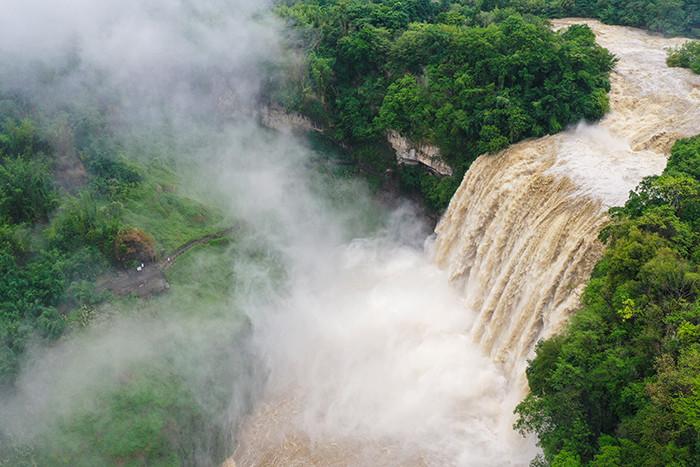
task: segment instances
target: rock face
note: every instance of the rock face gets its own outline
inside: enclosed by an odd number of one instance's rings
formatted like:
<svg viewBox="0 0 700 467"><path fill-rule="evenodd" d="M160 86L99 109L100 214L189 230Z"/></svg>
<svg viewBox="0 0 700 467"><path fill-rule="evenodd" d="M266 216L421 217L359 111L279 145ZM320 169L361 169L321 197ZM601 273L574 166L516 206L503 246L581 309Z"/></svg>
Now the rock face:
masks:
<svg viewBox="0 0 700 467"><path fill-rule="evenodd" d="M299 131L311 131L322 132L321 128L308 118L298 113L289 112L277 107L266 106L261 108L260 113L261 123L265 126L269 128L284 132Z"/></svg>
<svg viewBox="0 0 700 467"><path fill-rule="evenodd" d="M654 36L635 29L606 25L593 20L561 19L552 22L556 29L576 24L588 24L596 34L598 43L612 52L619 59L611 76L610 111L600 122L579 125L559 134L520 142L497 154L480 156L470 167L436 230L437 238L434 247L436 262L449 273L451 282L461 292L466 308L478 316L471 331L473 337L494 360L501 362L508 375L524 382L524 371L538 341L559 332L579 306L579 297L604 249L597 236L608 220L607 208L625 203L629 193L643 177L662 172L673 140L700 133L700 77L687 70L666 67L666 49L684 41Z"/></svg>
<svg viewBox="0 0 700 467"><path fill-rule="evenodd" d="M427 144L417 144L404 137L394 130L387 132L387 140L395 151L398 164L403 165L421 165L437 176L451 176L453 172L452 168L443 160L438 147ZM287 133L294 132L306 132L313 131L322 133L323 129L306 116L293 112L288 112L281 108L273 106L265 106L260 109L260 121L262 125L268 128Z"/></svg>
<svg viewBox="0 0 700 467"><path fill-rule="evenodd" d="M434 174L444 176L451 176L453 172L451 167L443 160L438 147L427 144L415 144L395 131L389 131L387 134L387 140L390 144L396 153L397 161L400 165L421 165L427 168Z"/></svg>

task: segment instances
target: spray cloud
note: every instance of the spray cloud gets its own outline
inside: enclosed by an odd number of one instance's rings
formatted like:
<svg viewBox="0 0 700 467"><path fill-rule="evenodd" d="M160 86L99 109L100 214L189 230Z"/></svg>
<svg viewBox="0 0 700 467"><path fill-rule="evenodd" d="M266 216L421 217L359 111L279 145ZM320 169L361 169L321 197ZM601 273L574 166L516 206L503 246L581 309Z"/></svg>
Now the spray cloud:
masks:
<svg viewBox="0 0 700 467"><path fill-rule="evenodd" d="M3 90L32 96L50 114L97 99L117 138L166 138L171 157L190 169L190 190L226 212L227 218L245 221L226 266L233 286L225 303L210 304L186 287L166 298L103 307L104 319L79 335L67 337L57 345L30 351L14 394L3 397L0 406L6 436L32 440L67 417L104 405L103 394L133 379L155 377L134 370L134 363L169 369L163 384L182 384L211 418L222 410L211 395L225 385L230 397L219 425L233 433L241 425L239 461L242 465L265 463L272 455L283 462L359 465L396 462L435 465L472 465L524 463L533 455L530 443L512 438L510 411L515 403L500 370L481 354L469 337L472 318L423 249L426 230L408 205L385 214L360 181L335 178L318 170L323 158L298 139L260 129L253 116L262 75L260 63L281 59L280 26L263 13L268 4L250 0L165 1L72 0L60 3L11 0L0 14L0 80ZM234 440L199 439L190 463L212 465ZM202 268L221 259L202 255ZM288 441L309 448L290 452Z"/></svg>

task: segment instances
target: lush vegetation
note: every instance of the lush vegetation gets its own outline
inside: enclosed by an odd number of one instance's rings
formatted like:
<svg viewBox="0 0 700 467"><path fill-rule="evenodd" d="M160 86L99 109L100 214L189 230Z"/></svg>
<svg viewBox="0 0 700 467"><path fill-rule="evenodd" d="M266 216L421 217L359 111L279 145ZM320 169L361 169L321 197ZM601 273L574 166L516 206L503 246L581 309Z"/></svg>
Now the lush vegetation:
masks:
<svg viewBox="0 0 700 467"><path fill-rule="evenodd" d="M195 247L167 271L170 293L147 300L112 297L96 288L97 280L141 262L152 262L185 243L228 226L220 214L184 194L168 135L151 132L143 139L117 136L110 105L85 92L78 104L49 110L25 97L0 94L0 391L11 398L28 349L57 347L100 330L98 325L137 315L152 347L120 368L110 367L111 355L89 356L104 365L100 369L60 368L69 376L89 371L96 385L75 387L58 377L51 383L67 385L75 408L48 414L31 438L12 439L0 425L0 465L189 465L220 461L228 454L232 400L243 407L250 388L238 387L236 371L251 371L245 355L245 323L235 317L236 274L249 294L257 277L244 267L264 267L273 281L285 275L268 250L225 239ZM675 34L697 34L699 8L689 1L635 0L511 0L292 0L278 3L278 13L294 27L305 60L287 65L280 81L271 80L267 90L271 103L303 113L324 126L328 137L348 148L352 161L378 183L391 171L404 189L420 194L436 212L445 207L470 163L478 154L494 152L525 138L554 133L579 120L600 118L607 110L612 55L596 45L591 31L583 25L554 33L540 16L584 15ZM700 138L677 142L665 174L645 180L600 236L609 246L586 291L584 305L565 334L541 343L527 375L533 393L518 407L520 430L539 434L546 461L553 465L700 465L700 252ZM394 129L415 142L435 144L455 171L453 177L438 177L418 167L398 167L384 137ZM358 201L353 184L327 191L334 177L321 177L313 186L329 206L339 208ZM696 42L671 53L668 64L700 70ZM348 217L349 232L361 222Z"/></svg>
<svg viewBox="0 0 700 467"><path fill-rule="evenodd" d="M91 132L89 141L78 141L75 149L88 169L83 186L74 187L74 195L57 185L63 175L57 165L58 151L51 146L49 131L41 128L30 116L9 112L0 117L4 123L0 127L0 311L0 384L11 384L27 340L33 338L55 339L62 335L71 311L83 305L92 305L104 298L93 289L96 276L114 267L124 267L136 262L153 260L166 249L173 249L188 240L215 229L220 219L199 204L176 194L174 186L174 175L157 162L145 167L125 160L119 148L98 132ZM125 239L129 239L131 255L124 252ZM101 137L102 145L96 150L94 143ZM71 130L79 135L81 127ZM160 183L167 188L154 189Z"/></svg>
<svg viewBox="0 0 700 467"><path fill-rule="evenodd" d="M238 271L230 269L234 259L243 264L248 256L257 255L254 261L261 262L260 252L242 250L226 238L193 248L167 272L171 292L145 301L135 298L114 300L95 307L83 307L71 315L70 325L86 331L104 316L137 316L141 327L148 329L150 343L138 343L151 350L114 370L107 362L101 364L113 371L102 371L100 381L91 381L88 387L62 380L56 381L59 386L66 383L79 402L67 415L59 411L46 419L46 426L30 441L14 442L0 438L0 465L22 466L45 465L87 466L104 465L215 465L229 455L234 418L230 412L232 400L240 403L250 396L251 387L241 384L240 371L250 371L244 352L246 327L241 318L232 317L232 307L228 301ZM84 371L79 362L61 370L65 372ZM175 323L175 332L167 331Z"/></svg>
<svg viewBox="0 0 700 467"><path fill-rule="evenodd" d="M520 431L538 433L546 461L553 466L687 466L700 465L700 137L677 141L666 169L661 176L646 178L631 195L625 207L612 209L613 222L600 234L608 249L597 265L583 297L583 308L575 315L565 333L539 344L536 355L527 372L531 393L518 407Z"/></svg>
<svg viewBox="0 0 700 467"><path fill-rule="evenodd" d="M672 67L682 67L691 69L694 72L700 74L700 42L696 41L687 41L685 44L678 48L670 51L667 60L667 64Z"/></svg>
<svg viewBox="0 0 700 467"><path fill-rule="evenodd" d="M377 174L392 168L392 159L373 149L381 145L387 130L396 130L413 141L430 143L439 147L442 155L455 169L455 178L459 180L471 161L479 154L496 151L524 138L558 132L575 121L600 118L608 108L609 72L613 64L612 55L596 45L593 33L585 26L575 26L562 33L552 32L546 22L536 17L519 15L512 10L481 11L482 6L465 2L435 2L427 0L322 1L303 0L279 7L278 12L298 30L306 55L306 68L290 75L299 77L273 91L273 98L289 109L302 112L325 126L332 137L354 149L357 160ZM408 169L401 177L403 183L421 191L434 208L444 207L456 187L455 179L447 181Z"/></svg>
<svg viewBox="0 0 700 467"><path fill-rule="evenodd" d="M205 343L185 334L168 338L157 356L132 360L123 368L109 372L109 361L90 385L76 384L68 389L80 407L67 412L45 413L37 433L29 439L11 439L11 432L0 428L0 465L194 465L203 457L217 462L229 455L231 426L226 411L233 397L235 372L243 368L235 341L244 327L240 319L221 318L229 309L230 277L233 249L229 244L216 244L217 256L208 255L205 269L201 250L188 253L169 275L171 294L144 302L135 298L116 299L97 287L98 280L142 262L152 262L186 242L222 229L225 224L222 215L183 194L183 181L177 165L159 134L150 134L150 141L115 136L104 113L80 105L54 113L44 110L41 103L15 96L0 96L0 389L4 397L12 397L28 348L53 348L89 333L96 322L106 322L138 313L139 319L162 320L155 330L168 330L168 316L196 311L203 315L182 327L192 327L191 336L201 335L198 326L215 321ZM53 391L72 384L72 376L89 374L89 367L64 368L65 375L55 376ZM236 388L239 397L245 397L244 389Z"/></svg>
<svg viewBox="0 0 700 467"><path fill-rule="evenodd" d="M672 35L681 35L700 36L700 4L695 0L573 0L569 1L553 0L484 0L480 4L491 6L512 6L521 11L552 17L566 17L571 16L578 17L597 18L606 23L638 27L661 33Z"/></svg>

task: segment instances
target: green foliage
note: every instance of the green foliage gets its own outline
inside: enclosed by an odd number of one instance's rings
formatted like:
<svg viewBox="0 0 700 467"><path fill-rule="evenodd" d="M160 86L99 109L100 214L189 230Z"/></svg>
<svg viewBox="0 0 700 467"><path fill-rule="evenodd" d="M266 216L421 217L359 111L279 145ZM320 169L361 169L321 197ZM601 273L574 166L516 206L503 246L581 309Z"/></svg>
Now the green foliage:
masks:
<svg viewBox="0 0 700 467"><path fill-rule="evenodd" d="M137 186L144 179L138 169L126 161L119 159L115 159L102 155L90 157L87 161L88 168L95 176L92 182L96 192L113 197L121 195L125 195L128 190Z"/></svg>
<svg viewBox="0 0 700 467"><path fill-rule="evenodd" d="M50 212L56 207L57 201L52 177L45 159L45 155L49 150L48 144L41 137L34 123L28 119L19 121L8 118L0 128L0 218L15 224L24 223L33 223L39 221L46 221Z"/></svg>
<svg viewBox="0 0 700 467"><path fill-rule="evenodd" d="M561 34L552 33L541 23L513 15L498 23L481 28L431 24L413 25L397 39L389 68L403 77L391 85L384 99L377 122L381 129L397 129L413 139L426 140L437 144L453 163L486 152L494 152L526 137L558 132L569 123L583 119L598 119L607 109L608 74L613 62L611 56L596 45L592 32L586 26L575 26Z"/></svg>
<svg viewBox="0 0 700 467"><path fill-rule="evenodd" d="M666 172L668 174L686 174L696 179L700 179L700 139L697 138L681 139L675 143L668 165Z"/></svg>
<svg viewBox="0 0 700 467"><path fill-rule="evenodd" d="M33 97L5 96L0 89L0 393L13 395L18 374L28 363L29 350L53 348L57 341L77 338L96 322L107 323L113 314L137 313L164 320L159 330L173 328L167 313L179 312L194 332L173 332L157 356L133 363L113 373L108 364L98 369L78 367L80 384L71 382L76 373L57 371L49 395L62 384L70 387L70 398L56 397L62 402L41 416L41 423L31 427L31 439L8 439L10 426L0 426L0 465L195 465L203 462L220 463L230 452L229 404L234 397L234 371L246 371L237 346L240 321L228 302L232 264L231 249L226 244L203 260L196 248L168 272L172 293L135 304L137 298L119 299L101 290L101 280L115 273L115 254L134 251L153 258L155 249L169 252L191 240L222 229L222 215L183 194L183 169L174 163L172 138L167 129L126 129L105 111L111 103L86 91L77 104L59 110ZM62 172L65 157L77 158L87 170L85 184L78 187L66 186ZM325 72L320 60L315 76L321 83ZM54 185L64 187L76 195L54 189ZM121 242L114 243L121 231Z"/></svg>
<svg viewBox="0 0 700 467"><path fill-rule="evenodd" d="M95 291L94 282L97 276L107 268L107 261L98 251L89 247L83 247L71 253L63 252L55 248L32 252L23 244L17 242L13 239L16 228L0 225L0 387L12 383L27 342L32 337L47 340L55 340L62 335L67 324L66 316L57 309L101 302L105 297Z"/></svg>
<svg viewBox="0 0 700 467"><path fill-rule="evenodd" d="M332 137L348 146L369 145L379 146L387 130L395 130L416 143L430 143L438 146L459 177L478 154L497 151L524 138L558 132L575 121L600 118L608 109L609 72L613 64L611 55L595 44L593 33L586 26L575 26L562 33L552 32L546 23L538 18L522 16L509 9L496 9L488 14L481 12L499 6L497 2L476 2L407 0L298 0L279 7L278 12L300 32L306 52L307 69L300 73L283 73L285 80L277 86L291 91L270 93L285 96L279 103L324 123ZM421 181L408 181L414 174L405 174L402 185L417 191L436 209L443 209L450 194L445 187L456 187L456 182L439 182L423 176ZM400 166L398 173L408 170Z"/></svg>
<svg viewBox="0 0 700 467"><path fill-rule="evenodd" d="M5 455L13 465L91 466L99 465L152 466L197 465L203 455L213 459L223 460L226 438L222 425L210 422L209 417L218 418L217 414L208 412L199 404L184 378L164 361L156 365L132 365L119 383L99 390L96 401L86 404L70 416L64 416L52 424L51 430L45 430L23 449L15 445L15 453ZM226 409L220 400L217 410Z"/></svg>
<svg viewBox="0 0 700 467"><path fill-rule="evenodd" d="M176 186L179 180L174 171L158 164L144 167L133 161L143 146L135 144L130 153L113 139L100 115L72 113L41 117L43 125L25 117L27 106L14 99L0 100L0 108L8 117L0 127L0 386L12 385L29 341L52 342L83 321L82 315L110 297L96 288L95 281L115 264L117 249L115 243L118 234L139 228L145 231L144 238L150 238L148 229L153 228L157 248L171 250L192 239L219 229L220 217L196 202L177 193ZM54 152L45 129L59 127L65 132L68 125L75 138L75 146L88 170L89 182L75 197L54 190L54 174L48 169L53 163ZM154 245L149 245L151 257Z"/></svg>
<svg viewBox="0 0 700 467"><path fill-rule="evenodd" d="M77 197L68 199L52 223L49 237L52 243L65 250L74 250L84 245L91 245L100 250L105 256L113 258L115 238L122 227L121 214L122 208L119 202L101 203L88 192L83 192Z"/></svg>
<svg viewBox="0 0 700 467"><path fill-rule="evenodd" d="M175 249L190 240L212 233L221 229L222 218L220 214L194 199L183 195L179 187L182 183L182 177L177 174L173 168L162 162L154 162L149 165L137 168L143 180L128 191L128 195L120 198L123 216L123 222L127 225L141 229L156 239L156 254L162 254Z"/></svg>
<svg viewBox="0 0 700 467"><path fill-rule="evenodd" d="M614 221L600 234L608 249L595 268L584 294L582 309L574 316L565 334L540 343L527 372L531 393L517 408L519 418L516 425L522 432L537 432L546 459L552 465L635 466L700 465L700 397L700 254L700 181L697 162L700 157L700 137L677 141L664 175L646 178L632 194L624 207L611 210Z"/></svg>
<svg viewBox="0 0 700 467"><path fill-rule="evenodd" d="M680 47L669 51L667 62L668 66L675 67L682 67L691 69L694 72L700 74L700 42L696 41L689 41Z"/></svg>
<svg viewBox="0 0 700 467"><path fill-rule="evenodd" d="M0 218L4 218L15 224L26 222L46 221L50 212L57 206L57 200L53 185L53 180L46 165L40 161L25 159L25 156L15 158L7 158L0 163Z"/></svg>
<svg viewBox="0 0 700 467"><path fill-rule="evenodd" d="M171 292L135 304L132 298L101 305L94 311L87 307L74 311L67 321L83 327L95 315L116 308L125 313L135 312L150 319L162 320L156 327L163 330L178 322L172 335L158 343L158 351L119 367L117 371L100 371L101 380L77 389L78 403L69 411L60 411L38 430L39 434L24 448L13 446L17 453L8 461L9 455L0 442L0 465L4 459L10 465L47 465L70 466L119 465L216 465L230 454L230 437L233 431L229 411L232 398L242 401L247 394L239 372L247 370L239 343L244 340L241 327L244 321L229 301L238 275L247 287L256 286L249 267L275 267L267 251L239 251L236 244L225 238L197 246L186 253L167 271ZM241 270L233 270L234 258Z"/></svg>
<svg viewBox="0 0 700 467"><path fill-rule="evenodd" d="M127 382L119 387L101 394L98 408L94 410L85 410L79 415L63 422L62 433L50 441L48 452L39 455L52 465L160 465L164 466L178 464L184 460L178 451L179 445L187 444L179 438L202 428L196 405L176 376L152 369L141 370L137 373L130 374Z"/></svg>
<svg viewBox="0 0 700 467"><path fill-rule="evenodd" d="M569 16L597 18L606 23L640 27L656 32L673 35L683 35L700 36L700 6L696 0L542 0L508 0L501 3L515 8L521 11L553 17L565 17Z"/></svg>
<svg viewBox="0 0 700 467"><path fill-rule="evenodd" d="M428 207L436 212L444 210L448 204L459 185L461 177L456 176L452 177L441 177L431 174L416 166L410 166L402 169L399 177L399 181L403 189L409 192L414 192L421 193Z"/></svg>
<svg viewBox="0 0 700 467"><path fill-rule="evenodd" d="M18 367L19 358L24 350L25 341L34 333L49 339L59 337L64 325L63 318L55 311L64 290L66 281L59 252L48 251L22 264L9 244L0 244L0 387L12 382Z"/></svg>
<svg viewBox="0 0 700 467"><path fill-rule="evenodd" d="M31 158L41 154L48 153L50 150L48 143L42 138L38 129L33 121L29 119L25 119L18 121L9 117L0 128L0 155L3 154L16 157L23 156L27 158Z"/></svg>

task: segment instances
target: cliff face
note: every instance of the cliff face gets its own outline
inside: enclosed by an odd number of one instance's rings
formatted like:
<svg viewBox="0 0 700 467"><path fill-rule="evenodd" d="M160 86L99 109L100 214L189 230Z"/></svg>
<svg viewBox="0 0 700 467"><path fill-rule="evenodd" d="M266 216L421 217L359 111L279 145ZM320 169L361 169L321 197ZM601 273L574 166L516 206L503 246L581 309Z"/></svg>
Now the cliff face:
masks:
<svg viewBox="0 0 700 467"><path fill-rule="evenodd" d="M275 107L265 106L260 109L260 120L263 126L283 132L300 131L313 131L320 132L323 130L307 117L298 113L290 112Z"/></svg>
<svg viewBox="0 0 700 467"><path fill-rule="evenodd" d="M437 175L447 176L451 176L453 172L451 167L443 160L440 154L439 148L428 144L417 144L412 142L395 131L389 131L387 135L387 140L395 151L398 163L408 165L421 165Z"/></svg>
<svg viewBox="0 0 700 467"><path fill-rule="evenodd" d="M579 297L603 248L597 235L607 220L607 207L622 203L642 177L662 172L671 140L700 132L700 78L685 70L665 67L665 48L679 43L635 30L588 21L601 43L620 58L612 78L611 113L598 124L578 126L560 134L521 142L497 154L479 157L471 166L436 231L431 256L366 239L328 252L314 244L315 256L337 260L338 264L326 262L315 278L306 274L290 286L283 311L254 322L256 341L270 367L267 391L240 430L235 458L239 466L333 465L338 466L525 466L535 454L534 445L512 431L512 409L525 391L524 369L537 341L559 331L579 305ZM448 174L448 168L436 162L437 148L415 145L397 133L387 135L401 163L421 164L437 173ZM556 20L555 28L583 21Z"/></svg>
<svg viewBox="0 0 700 467"><path fill-rule="evenodd" d="M394 130L387 132L387 140L395 152L398 165L420 165L436 175L443 176L451 176L453 172L451 167L443 160L438 147L424 143L418 144L411 141ZM307 117L301 114L287 111L278 107L264 106L259 110L260 121L263 126L282 132L324 132L322 128Z"/></svg>
<svg viewBox="0 0 700 467"><path fill-rule="evenodd" d="M603 25L597 21L555 20L555 28L578 23L590 24L600 42L620 59L611 77L611 112L597 124L583 124L559 134L517 144L495 155L481 156L472 164L436 230L435 259L449 274L452 282L461 292L467 308L479 316L471 330L472 336L493 359L502 363L511 376L522 381L524 367L537 341L559 331L578 306L580 294L603 250L597 235L607 220L607 208L624 203L629 193L643 177L662 172L672 143L675 139L700 133L700 77L685 70L665 66L666 49L683 40L656 37L635 29Z"/></svg>

